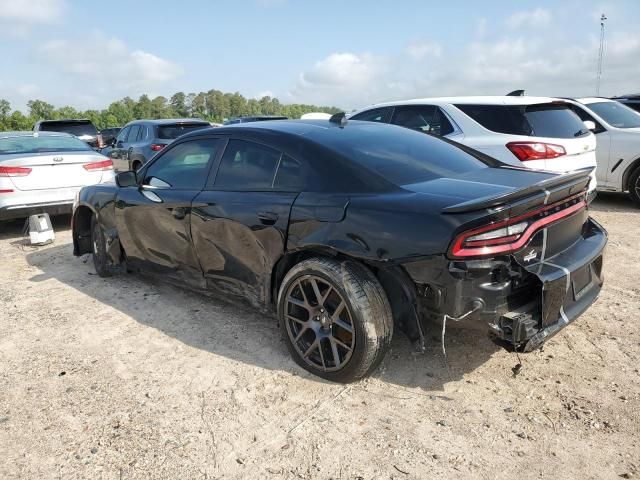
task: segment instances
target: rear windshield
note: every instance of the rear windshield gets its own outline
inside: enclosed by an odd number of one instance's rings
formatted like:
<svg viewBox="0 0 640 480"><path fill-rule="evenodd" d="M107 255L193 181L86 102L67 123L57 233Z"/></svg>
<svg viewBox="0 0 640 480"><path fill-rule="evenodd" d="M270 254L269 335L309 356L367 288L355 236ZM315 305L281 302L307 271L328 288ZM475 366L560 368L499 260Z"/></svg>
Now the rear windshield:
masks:
<svg viewBox="0 0 640 480"><path fill-rule="evenodd" d="M565 105L560 104L539 104L535 105L454 105L488 130L498 133L527 136L558 138L573 138L588 134L588 130L584 126L580 118Z"/></svg>
<svg viewBox="0 0 640 480"><path fill-rule="evenodd" d="M0 155L45 153L52 152L85 151L91 151L91 148L84 142L74 137L50 136L20 136L18 137L0 138Z"/></svg>
<svg viewBox="0 0 640 480"><path fill-rule="evenodd" d="M611 125L618 128L640 128L640 114L625 105L618 102L600 102L588 104L587 106Z"/></svg>
<svg viewBox="0 0 640 480"><path fill-rule="evenodd" d="M210 127L210 125L205 123L183 123L179 124L174 124L164 125L158 126L158 133L157 135L159 139L175 139L182 135L192 131L198 130Z"/></svg>
<svg viewBox="0 0 640 480"><path fill-rule="evenodd" d="M401 127L382 126L371 123L371 127L359 126L357 135L337 136L332 147L361 166L378 174L390 182L402 186L460 174L487 168L491 160L486 157L474 156L457 147L453 143ZM492 166L500 163L496 161Z"/></svg>
<svg viewBox="0 0 640 480"><path fill-rule="evenodd" d="M88 122L42 122L39 127L39 130L44 131L48 131L69 133L76 136L88 135L93 136L97 135L97 130L91 122L87 121Z"/></svg>

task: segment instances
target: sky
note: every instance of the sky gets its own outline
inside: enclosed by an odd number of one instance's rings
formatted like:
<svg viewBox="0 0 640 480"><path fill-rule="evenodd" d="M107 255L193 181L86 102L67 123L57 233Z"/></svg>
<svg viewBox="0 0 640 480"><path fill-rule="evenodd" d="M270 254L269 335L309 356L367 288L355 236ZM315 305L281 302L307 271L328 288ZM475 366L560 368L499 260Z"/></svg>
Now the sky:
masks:
<svg viewBox="0 0 640 480"><path fill-rule="evenodd" d="M0 0L0 97L9 100L14 108L23 109L29 99L41 99L57 105L100 109L125 96L137 98L141 94L169 96L178 91L189 93L214 89L240 93L247 97L275 96L282 102L337 106L347 110L379 102L429 96L504 94L519 88L532 95L578 97L595 94L601 13L607 14L601 95L607 96L640 91L640 0L491 1L363 0L220 0L156 1Z"/></svg>

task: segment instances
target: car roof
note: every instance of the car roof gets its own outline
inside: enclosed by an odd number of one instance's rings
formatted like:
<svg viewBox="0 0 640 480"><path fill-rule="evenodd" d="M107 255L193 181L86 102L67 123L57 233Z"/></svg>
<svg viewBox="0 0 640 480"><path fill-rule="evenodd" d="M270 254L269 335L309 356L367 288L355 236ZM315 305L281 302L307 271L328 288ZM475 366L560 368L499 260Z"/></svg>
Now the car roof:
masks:
<svg viewBox="0 0 640 480"><path fill-rule="evenodd" d="M35 131L5 131L0 133L0 138L21 137L75 137L74 135L67 133L63 132L41 131L33 132Z"/></svg>
<svg viewBox="0 0 640 480"><path fill-rule="evenodd" d="M593 103L612 102L617 102L617 100L614 100L602 97L586 97L582 98L577 98L576 101L586 105Z"/></svg>
<svg viewBox="0 0 640 480"><path fill-rule="evenodd" d="M367 110L374 108L387 106L410 105L421 105L426 103L439 105L450 104L512 105L525 105L554 102L560 102L565 101L561 98L549 97L518 96L456 96L452 97L429 97L412 99L400 101L387 102L375 104L361 109L358 111Z"/></svg>
<svg viewBox="0 0 640 480"><path fill-rule="evenodd" d="M173 119L150 119L134 120L125 125L126 126L137 124L147 123L157 125L161 125L181 123L197 123L210 124L204 120L197 118L175 118Z"/></svg>
<svg viewBox="0 0 640 480"><path fill-rule="evenodd" d="M53 120L41 120L37 122L38 124L47 123L92 123L91 120L87 119L57 119Z"/></svg>

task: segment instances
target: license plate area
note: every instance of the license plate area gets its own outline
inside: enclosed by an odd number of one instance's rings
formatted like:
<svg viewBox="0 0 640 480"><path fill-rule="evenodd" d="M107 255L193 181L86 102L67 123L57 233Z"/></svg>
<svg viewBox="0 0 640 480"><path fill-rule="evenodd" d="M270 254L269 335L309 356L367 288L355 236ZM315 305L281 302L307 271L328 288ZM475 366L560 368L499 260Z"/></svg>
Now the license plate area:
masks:
<svg viewBox="0 0 640 480"><path fill-rule="evenodd" d="M573 290L574 300L576 301L580 299L587 291L592 282L592 276L591 265L589 264L582 268L571 274L571 278Z"/></svg>

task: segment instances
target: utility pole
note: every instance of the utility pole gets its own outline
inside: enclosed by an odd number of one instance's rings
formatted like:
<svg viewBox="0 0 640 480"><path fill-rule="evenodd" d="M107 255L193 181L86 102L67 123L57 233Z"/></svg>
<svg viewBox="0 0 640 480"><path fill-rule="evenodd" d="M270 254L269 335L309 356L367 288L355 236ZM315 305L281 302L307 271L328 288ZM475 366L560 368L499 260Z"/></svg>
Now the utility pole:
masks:
<svg viewBox="0 0 640 480"><path fill-rule="evenodd" d="M597 71L596 90L596 96L599 96L600 90L600 85L602 73L602 68L603 58L605 26L605 22L607 18L604 13L601 15L600 24L601 28L598 61Z"/></svg>

